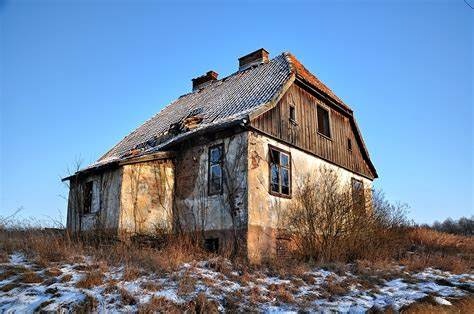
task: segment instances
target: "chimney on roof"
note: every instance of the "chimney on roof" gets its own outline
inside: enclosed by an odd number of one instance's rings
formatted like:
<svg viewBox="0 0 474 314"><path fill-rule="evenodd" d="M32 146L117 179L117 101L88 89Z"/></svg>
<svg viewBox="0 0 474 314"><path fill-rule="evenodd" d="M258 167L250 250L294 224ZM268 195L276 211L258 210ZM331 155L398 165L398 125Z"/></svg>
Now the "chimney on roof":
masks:
<svg viewBox="0 0 474 314"><path fill-rule="evenodd" d="M218 75L219 74L215 72L211 70L212 71L209 71L204 75L192 79L192 83L193 91L195 91L204 87L217 80Z"/></svg>
<svg viewBox="0 0 474 314"><path fill-rule="evenodd" d="M259 65L257 64L265 63L269 61L269 52L262 48L259 49L244 56L239 58L239 71L244 70L254 65Z"/></svg>

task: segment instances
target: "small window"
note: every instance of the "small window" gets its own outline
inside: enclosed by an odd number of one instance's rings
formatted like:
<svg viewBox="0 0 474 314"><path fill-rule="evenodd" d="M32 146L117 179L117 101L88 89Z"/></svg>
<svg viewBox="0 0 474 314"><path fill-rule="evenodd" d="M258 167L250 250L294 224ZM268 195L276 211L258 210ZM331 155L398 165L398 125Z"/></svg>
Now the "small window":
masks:
<svg viewBox="0 0 474 314"><path fill-rule="evenodd" d="M223 163L223 145L218 145L210 148L209 151L209 158L208 181L208 195L220 194L222 192L223 180L223 171L222 167Z"/></svg>
<svg viewBox="0 0 474 314"><path fill-rule="evenodd" d="M270 192L277 195L284 196L289 196L291 189L291 164L290 155L289 153L270 147Z"/></svg>
<svg viewBox="0 0 474 314"><path fill-rule="evenodd" d="M318 105L317 109L318 127L318 132L328 137L331 137L330 130L329 111L323 107Z"/></svg>
<svg viewBox="0 0 474 314"><path fill-rule="evenodd" d="M294 106L290 106L289 109L289 120L292 122L296 122L296 113L295 108Z"/></svg>
<svg viewBox="0 0 474 314"><path fill-rule="evenodd" d="M363 182L360 180L353 178L352 179L352 196L354 207L359 209L364 208L365 208L364 187Z"/></svg>
<svg viewBox="0 0 474 314"><path fill-rule="evenodd" d="M347 149L350 151L352 151L352 143L350 138L348 138L347 141Z"/></svg>
<svg viewBox="0 0 474 314"><path fill-rule="evenodd" d="M205 243L204 244L206 251L214 253L218 253L219 249L219 239L217 238L207 238L209 239L205 239Z"/></svg>
<svg viewBox="0 0 474 314"><path fill-rule="evenodd" d="M93 183L93 181L88 181L90 182L86 182L84 186L84 196L83 194L84 201L83 212L84 214L88 214L91 213L92 209Z"/></svg>

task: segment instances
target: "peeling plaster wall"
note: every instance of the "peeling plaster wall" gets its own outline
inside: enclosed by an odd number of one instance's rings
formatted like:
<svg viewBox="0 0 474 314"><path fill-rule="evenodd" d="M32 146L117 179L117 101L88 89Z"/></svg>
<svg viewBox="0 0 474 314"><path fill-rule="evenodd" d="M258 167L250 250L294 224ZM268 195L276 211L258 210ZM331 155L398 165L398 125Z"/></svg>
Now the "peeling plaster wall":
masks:
<svg viewBox="0 0 474 314"><path fill-rule="evenodd" d="M178 223L185 231L196 231L227 230L232 229L233 225L230 213L229 203L232 199L236 209L236 225L239 229L246 228L247 222L247 131L232 136L198 145L194 145L182 148L176 160L176 214L179 219ZM224 184L223 193L218 195L208 195L208 169L209 147L220 144L224 144L224 175L227 179L228 184ZM235 192L229 194L229 190Z"/></svg>
<svg viewBox="0 0 474 314"><path fill-rule="evenodd" d="M259 262L266 256L271 256L276 254L276 243L278 236L277 229L284 228L284 222L281 221L278 214L279 210L284 210L292 202L292 198L285 198L274 196L269 193L269 144L291 153L291 185L293 190L297 187L302 178L323 166L337 171L342 185L349 183L352 177L363 181L365 187L370 188L372 185L372 181L366 178L334 165L314 156L300 150L278 142L270 138L255 132L248 132L248 179L249 189L248 198L248 234L247 247L249 259L255 262Z"/></svg>
<svg viewBox="0 0 474 314"><path fill-rule="evenodd" d="M169 159L164 159L124 165L123 171L120 200L121 213L119 226L121 235L140 234L150 234L160 231L171 231L172 223L173 194L174 186L174 167L173 162Z"/></svg>
<svg viewBox="0 0 474 314"><path fill-rule="evenodd" d="M67 227L72 233L83 231L91 231L97 228L113 233L117 233L120 209L120 190L122 175L121 169L107 170L99 174L90 175L79 179L75 178L71 179L68 203ZM91 213L82 215L84 205L84 196L83 194L85 183L93 181L93 187Z"/></svg>

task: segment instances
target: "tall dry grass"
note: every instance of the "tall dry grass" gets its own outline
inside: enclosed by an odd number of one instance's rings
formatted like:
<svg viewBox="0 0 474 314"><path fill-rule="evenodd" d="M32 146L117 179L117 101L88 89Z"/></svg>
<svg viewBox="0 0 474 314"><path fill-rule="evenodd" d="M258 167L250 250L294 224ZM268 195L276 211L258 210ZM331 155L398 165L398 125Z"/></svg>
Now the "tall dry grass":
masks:
<svg viewBox="0 0 474 314"><path fill-rule="evenodd" d="M71 237L64 231L24 227L11 227L5 228L0 228L0 252L5 255L20 252L39 265L45 266L56 263L70 263L83 262L85 256L92 258L94 263L101 263L112 266L125 266L129 269L137 268L160 273L170 272L177 269L184 263L197 259L202 259L206 258L206 253L189 238L184 235L179 236L169 235L159 248L144 246L134 242L109 241L109 237L102 240L97 236L91 240L91 236L83 238Z"/></svg>
<svg viewBox="0 0 474 314"><path fill-rule="evenodd" d="M474 237L457 235L441 232L430 229L417 227L408 230L408 236L411 244L410 251L399 261L410 270L420 271L428 267L435 268L456 273L464 273L474 271Z"/></svg>

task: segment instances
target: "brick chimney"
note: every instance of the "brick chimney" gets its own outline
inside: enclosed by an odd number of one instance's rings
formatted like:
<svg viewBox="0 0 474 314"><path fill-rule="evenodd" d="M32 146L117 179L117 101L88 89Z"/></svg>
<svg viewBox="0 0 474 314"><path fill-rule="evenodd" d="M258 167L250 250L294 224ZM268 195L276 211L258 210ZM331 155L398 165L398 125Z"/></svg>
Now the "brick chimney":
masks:
<svg viewBox="0 0 474 314"><path fill-rule="evenodd" d="M192 79L192 83L193 91L195 91L204 87L217 80L218 75L219 74L215 72L211 70L212 71L209 71L204 75Z"/></svg>
<svg viewBox="0 0 474 314"><path fill-rule="evenodd" d="M239 61L239 71L244 70L254 65L259 65L257 64L265 63L269 61L269 52L262 48L259 49L244 56L238 59Z"/></svg>

